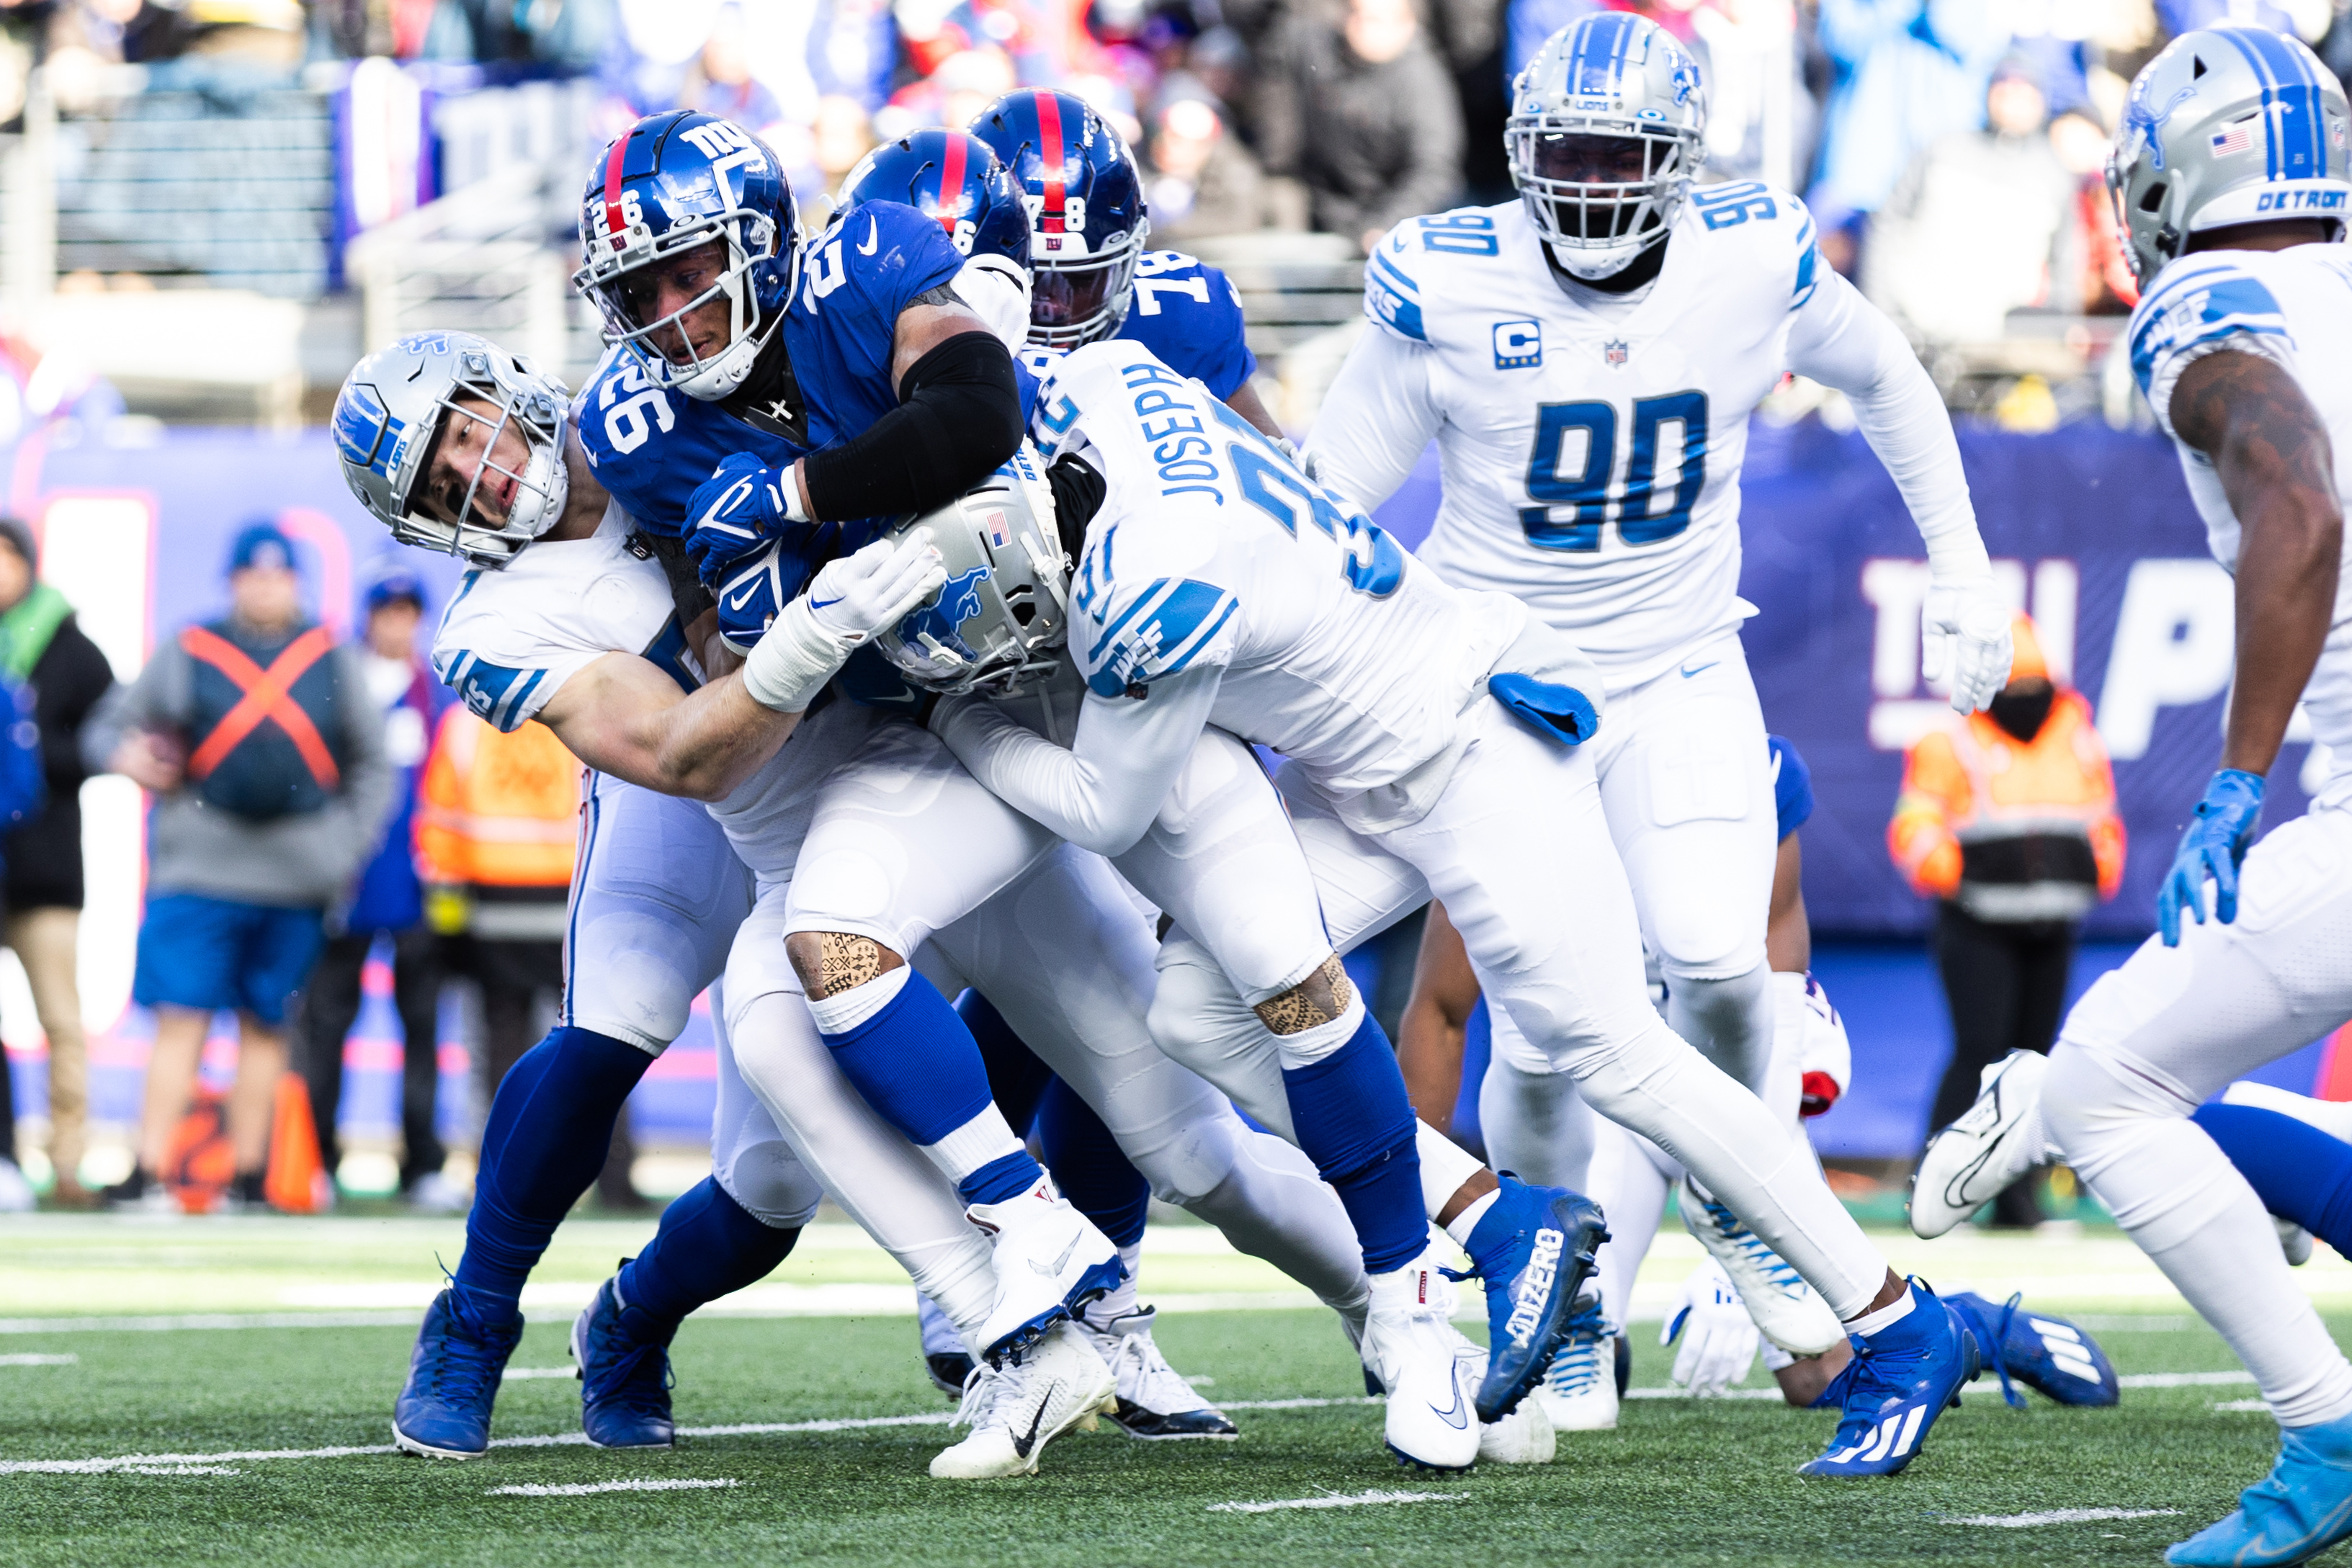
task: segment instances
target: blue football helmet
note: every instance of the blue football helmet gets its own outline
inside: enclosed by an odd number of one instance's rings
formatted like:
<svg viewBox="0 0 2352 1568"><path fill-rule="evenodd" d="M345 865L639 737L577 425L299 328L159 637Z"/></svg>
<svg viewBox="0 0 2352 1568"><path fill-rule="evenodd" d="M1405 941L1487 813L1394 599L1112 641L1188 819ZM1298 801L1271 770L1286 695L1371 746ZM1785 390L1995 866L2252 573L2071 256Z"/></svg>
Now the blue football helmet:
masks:
<svg viewBox="0 0 2352 1568"><path fill-rule="evenodd" d="M1140 175L1135 158L1117 131L1083 100L1066 92L1023 88L1000 99L973 120L971 133L992 148L1009 171L1031 220L1032 344L1065 350L1110 336L1118 329L1129 307L1136 263L1145 250L1149 224Z"/></svg>
<svg viewBox="0 0 2352 1568"><path fill-rule="evenodd" d="M801 256L796 204L780 162L763 142L732 121L699 112L675 110L645 118L604 149L583 192L581 227L583 264L572 281L604 316L606 340L632 351L654 383L707 402L724 398L742 383L760 350L781 323L797 284ZM728 304L724 331L688 318L721 298ZM720 245L724 253L693 255Z"/></svg>
<svg viewBox="0 0 2352 1568"><path fill-rule="evenodd" d="M871 151L854 169L841 189L835 210L845 212L869 200L891 201L913 207L940 223L961 256L995 255L1007 257L1026 272L1031 259L1030 223L1018 189L995 152L978 138L962 131L926 128Z"/></svg>

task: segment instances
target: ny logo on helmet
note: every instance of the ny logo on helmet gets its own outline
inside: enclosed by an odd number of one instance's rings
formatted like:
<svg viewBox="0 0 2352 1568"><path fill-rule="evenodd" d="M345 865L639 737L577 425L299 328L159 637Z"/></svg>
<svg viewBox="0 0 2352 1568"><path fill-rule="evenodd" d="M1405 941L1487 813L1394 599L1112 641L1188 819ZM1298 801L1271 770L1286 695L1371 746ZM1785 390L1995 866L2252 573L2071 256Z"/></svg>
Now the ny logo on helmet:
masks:
<svg viewBox="0 0 2352 1568"><path fill-rule="evenodd" d="M913 611L898 623L898 635L916 648L942 648L967 661L978 656L959 636L961 626L980 614L982 606L977 586L992 575L992 569L984 564L947 580L931 605Z"/></svg>

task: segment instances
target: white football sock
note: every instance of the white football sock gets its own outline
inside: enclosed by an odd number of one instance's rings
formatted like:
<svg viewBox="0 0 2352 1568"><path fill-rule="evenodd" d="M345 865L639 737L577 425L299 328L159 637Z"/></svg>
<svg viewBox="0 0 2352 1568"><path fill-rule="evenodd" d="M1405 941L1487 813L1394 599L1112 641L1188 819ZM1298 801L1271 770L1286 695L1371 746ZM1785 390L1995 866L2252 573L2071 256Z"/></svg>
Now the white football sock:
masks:
<svg viewBox="0 0 2352 1568"><path fill-rule="evenodd" d="M1024 1145L1014 1135L1001 1110L992 1102L971 1119L933 1144L918 1146L950 1182L960 1184L967 1176L1004 1155L1023 1151Z"/></svg>
<svg viewBox="0 0 2352 1568"><path fill-rule="evenodd" d="M1416 1123L1416 1144L1426 1211L1433 1221L1465 1183L1487 1168L1475 1156L1425 1123Z"/></svg>
<svg viewBox="0 0 2352 1568"><path fill-rule="evenodd" d="M821 1033L830 1036L844 1035L872 1018L898 995L913 971L904 965L864 983L827 998L808 999L806 1005Z"/></svg>

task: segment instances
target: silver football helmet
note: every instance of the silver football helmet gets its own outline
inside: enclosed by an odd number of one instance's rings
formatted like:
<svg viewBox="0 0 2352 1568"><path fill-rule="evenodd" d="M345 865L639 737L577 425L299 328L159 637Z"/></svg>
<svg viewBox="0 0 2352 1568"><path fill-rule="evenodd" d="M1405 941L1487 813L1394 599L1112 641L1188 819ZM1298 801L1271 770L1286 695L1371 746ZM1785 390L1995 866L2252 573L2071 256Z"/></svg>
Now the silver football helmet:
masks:
<svg viewBox="0 0 2352 1568"><path fill-rule="evenodd" d="M334 406L331 427L344 476L355 497L402 542L464 558L476 566L500 569L560 519L569 495L564 455L569 395L562 382L474 333L447 331L414 333L362 360L349 374ZM434 475L436 452L453 440L451 460Z"/></svg>
<svg viewBox="0 0 2352 1568"><path fill-rule="evenodd" d="M1562 267L1577 277L1594 280L1616 274L1668 231L1705 158L1706 98L1696 62L1667 31L1650 20L1629 13L1609 12L1589 16L1551 36L1515 82L1506 139L1510 173L1531 221ZM1591 137L1633 140L1642 148L1638 178L1596 182L1588 162Z"/></svg>
<svg viewBox="0 0 2352 1568"><path fill-rule="evenodd" d="M1035 451L1025 441L1011 460L973 490L935 510L900 524L891 538L917 527L929 527L946 564L949 579L934 599L874 636L874 645L912 685L947 695L980 692L1002 695L1024 689L1051 675L1066 638L1068 561L1058 541L1053 497Z"/></svg>
<svg viewBox="0 0 2352 1568"><path fill-rule="evenodd" d="M2130 264L2144 290L2198 231L2279 219L2314 218L2330 223L2341 241L2352 193L2352 166L2347 166L2347 101L2334 75L2298 39L2251 26L2219 26L2182 34L2147 65L2134 80L2108 164L2107 182Z"/></svg>

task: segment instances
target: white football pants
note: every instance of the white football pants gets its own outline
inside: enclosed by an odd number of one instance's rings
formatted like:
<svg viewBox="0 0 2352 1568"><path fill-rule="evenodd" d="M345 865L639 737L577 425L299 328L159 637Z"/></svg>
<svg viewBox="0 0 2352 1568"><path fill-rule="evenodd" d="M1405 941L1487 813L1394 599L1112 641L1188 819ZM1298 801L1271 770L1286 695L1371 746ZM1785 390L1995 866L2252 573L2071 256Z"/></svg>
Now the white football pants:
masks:
<svg viewBox="0 0 2352 1568"><path fill-rule="evenodd" d="M1469 739L1450 779L1423 820L1371 837L1354 833L1294 768L1280 779L1315 875L1334 943L1344 950L1433 895L1444 901L1491 1002L1517 1026L1515 1049L1498 1033L1496 1055L1529 1074L1566 1073L1596 1111L1652 1139L1687 1166L1818 1290L1843 1318L1859 1315L1884 1283L1886 1264L1820 1179L1808 1151L1748 1090L1708 1062L1658 1019L1648 1000L1632 893L1608 834L1591 758L1533 734L1492 699L1480 699L1464 716ZM1198 943L1170 941L1161 951L1160 1011L1180 1001L1191 1022L1181 1047L1188 1063L1223 1085L1227 1069L1203 1065L1263 1053L1255 1019Z"/></svg>
<svg viewBox="0 0 2352 1568"><path fill-rule="evenodd" d="M2243 862L2234 924L2184 922L2178 948L2153 936L2121 967L2098 979L2066 1019L2043 1085L2043 1110L2050 1134L2091 1190L2239 1354L2283 1426L2305 1427L2352 1415L2352 1369L2289 1271L2261 1199L2189 1113L2242 1073L2306 1045L2352 1019L2352 806L2316 807L2259 841Z"/></svg>

